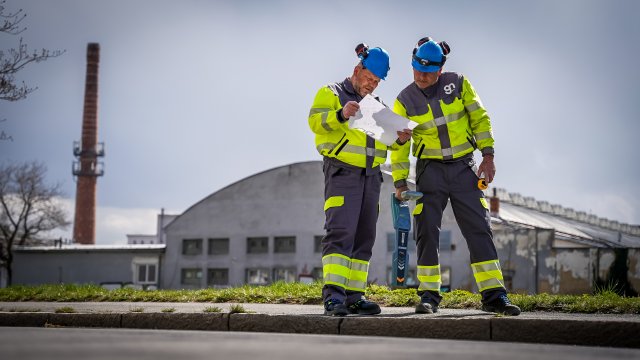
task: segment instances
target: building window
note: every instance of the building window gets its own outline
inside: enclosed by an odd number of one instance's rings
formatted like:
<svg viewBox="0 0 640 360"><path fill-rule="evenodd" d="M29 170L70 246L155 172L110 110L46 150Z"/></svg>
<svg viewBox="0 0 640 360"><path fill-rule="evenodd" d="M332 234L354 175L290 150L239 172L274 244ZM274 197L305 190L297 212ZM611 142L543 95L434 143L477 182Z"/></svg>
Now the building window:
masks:
<svg viewBox="0 0 640 360"><path fill-rule="evenodd" d="M322 253L322 241L324 237L323 235L318 235L320 236L314 236L314 252L317 253Z"/></svg>
<svg viewBox="0 0 640 360"><path fill-rule="evenodd" d="M202 254L202 239L184 239L183 242L182 254L185 255L198 255Z"/></svg>
<svg viewBox="0 0 640 360"><path fill-rule="evenodd" d="M229 254L229 238L209 238L208 241L208 255L224 255Z"/></svg>
<svg viewBox="0 0 640 360"><path fill-rule="evenodd" d="M157 264L136 264L136 273L137 271L136 282L138 284L155 284L157 281Z"/></svg>
<svg viewBox="0 0 640 360"><path fill-rule="evenodd" d="M224 268L209 268L208 271L207 284L210 286L216 286L227 285L229 284L228 275L228 269Z"/></svg>
<svg viewBox="0 0 640 360"><path fill-rule="evenodd" d="M296 240L295 236L289 236L285 237L274 237L274 253L295 253L296 249Z"/></svg>
<svg viewBox="0 0 640 360"><path fill-rule="evenodd" d="M389 252L393 252L396 241L396 233L394 232L388 232L387 235L387 251ZM408 243L407 245L408 251L416 251L416 242L414 238L413 232L409 232L408 237Z"/></svg>
<svg viewBox="0 0 640 360"><path fill-rule="evenodd" d="M443 292L447 292L451 290L451 280L450 282L451 274L451 268L447 266L441 266L441 280L442 282L441 287L441 291Z"/></svg>
<svg viewBox="0 0 640 360"><path fill-rule="evenodd" d="M268 253L268 237L248 237L247 240L247 253L252 254L264 253Z"/></svg>
<svg viewBox="0 0 640 360"><path fill-rule="evenodd" d="M202 275L202 270L197 268L185 268L187 269L182 269L181 274L181 284L186 285L198 285L198 287L201 283Z"/></svg>
<svg viewBox="0 0 640 360"><path fill-rule="evenodd" d="M442 230L440 231L439 240L439 247L440 251L450 251L452 250L451 231L449 230Z"/></svg>
<svg viewBox="0 0 640 360"><path fill-rule="evenodd" d="M323 280L323 268L321 267L314 267L312 271L312 275L314 279L314 280L318 281Z"/></svg>
<svg viewBox="0 0 640 360"><path fill-rule="evenodd" d="M512 292L513 288L513 278L515 274L515 270L503 268L503 280L506 288L508 292Z"/></svg>
<svg viewBox="0 0 640 360"><path fill-rule="evenodd" d="M250 268L246 270L246 278L245 280L247 284L252 285L266 285L270 283L270 273L269 269L263 268Z"/></svg>
<svg viewBox="0 0 640 360"><path fill-rule="evenodd" d="M273 281L282 281L288 283L295 282L296 280L296 269L294 268L274 268L273 271Z"/></svg>

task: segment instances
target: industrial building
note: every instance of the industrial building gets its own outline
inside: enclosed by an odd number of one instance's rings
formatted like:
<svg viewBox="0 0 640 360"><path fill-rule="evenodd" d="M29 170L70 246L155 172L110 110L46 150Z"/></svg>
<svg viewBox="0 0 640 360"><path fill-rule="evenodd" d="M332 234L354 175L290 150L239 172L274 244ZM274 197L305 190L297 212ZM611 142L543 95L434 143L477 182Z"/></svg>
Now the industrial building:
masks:
<svg viewBox="0 0 640 360"><path fill-rule="evenodd" d="M161 288L197 288L251 284L259 285L279 281L293 281L301 276L322 279L320 242L324 233L323 180L320 160L278 167L241 180L210 195L188 209L165 228L166 250ZM496 242L508 290L527 293L547 292L554 293L589 293L598 280L606 282L618 253L626 253L629 265L626 277L635 289L640 289L640 227L622 224L497 189L492 201L492 219ZM443 218L440 247L444 289L475 289L466 243L455 221L452 210L448 206ZM381 195L377 235L369 272L369 283L390 284L394 234L389 203L394 190L390 175L385 172ZM408 284L415 284L415 242L411 242L410 253L411 269Z"/></svg>

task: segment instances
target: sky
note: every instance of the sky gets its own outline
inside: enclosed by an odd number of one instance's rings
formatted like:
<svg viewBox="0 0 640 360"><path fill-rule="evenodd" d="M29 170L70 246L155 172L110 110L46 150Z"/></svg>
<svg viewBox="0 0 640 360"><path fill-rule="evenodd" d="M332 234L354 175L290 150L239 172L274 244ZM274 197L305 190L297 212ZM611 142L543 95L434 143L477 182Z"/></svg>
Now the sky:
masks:
<svg viewBox="0 0 640 360"><path fill-rule="evenodd" d="M17 46L20 36L30 49L66 50L62 56L24 68L15 77L38 89L21 102L0 102L0 129L12 138L0 141L0 162L40 161L48 166L47 181L61 184L66 197L62 201L72 221L76 187L71 171L73 142L80 139L84 95L87 43L100 43L98 138L105 143L104 176L98 179L97 244L126 243L126 234L155 234L156 216L163 207L167 213L178 214L219 189L258 172L297 162L320 160L306 119L317 89L350 76L357 61L354 49L360 41L389 51L391 70L375 91L388 105L412 81L411 52L417 40L425 36L447 41L452 50L444 70L459 72L470 80L490 114L494 132L497 174L493 186L624 223L640 224L640 172L636 146L640 130L638 111L640 101L638 59L640 55L640 2L632 0L448 1L293 1L115 0L7 0L7 10L25 9L27 30L17 36L0 34L0 50Z"/></svg>

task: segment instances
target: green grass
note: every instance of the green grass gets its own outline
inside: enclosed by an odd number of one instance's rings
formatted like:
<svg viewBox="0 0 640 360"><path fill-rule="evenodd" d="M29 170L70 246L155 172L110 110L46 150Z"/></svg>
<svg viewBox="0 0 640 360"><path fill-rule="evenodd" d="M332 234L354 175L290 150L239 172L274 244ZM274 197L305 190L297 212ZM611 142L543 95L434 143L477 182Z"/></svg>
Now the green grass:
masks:
<svg viewBox="0 0 640 360"><path fill-rule="evenodd" d="M17 286L0 289L0 301L99 302L103 301L152 302L191 302L214 303L259 303L282 304L321 304L321 283L307 284L278 282L268 286L245 286L223 289L179 290L157 290L149 291L130 289L107 290L95 285L63 285ZM609 289L604 288L594 295L559 295L541 294L533 295L511 294L509 299L525 311L546 311L588 313L615 313L640 314L640 298L619 296ZM391 289L385 286L371 285L367 290L367 298L384 306L414 306L419 300L414 289ZM480 309L480 295L461 290L443 293L442 308L468 309ZM205 308L204 312L221 312L212 309ZM130 312L142 312L143 308L139 308Z"/></svg>
<svg viewBox="0 0 640 360"><path fill-rule="evenodd" d="M229 312L230 314L239 313L245 313L247 312L245 308L242 305L238 304L232 304L231 306L230 304Z"/></svg>
<svg viewBox="0 0 640 360"><path fill-rule="evenodd" d="M176 308L172 308L174 307L170 308L164 308L160 311L162 312L167 313L172 313L176 311Z"/></svg>
<svg viewBox="0 0 640 360"><path fill-rule="evenodd" d="M129 311L133 313L140 313L144 312L144 308L142 307L132 307L134 308L130 308Z"/></svg>
<svg viewBox="0 0 640 360"><path fill-rule="evenodd" d="M76 312L74 308L67 306L63 307L62 307L55 309L55 313L74 313Z"/></svg>

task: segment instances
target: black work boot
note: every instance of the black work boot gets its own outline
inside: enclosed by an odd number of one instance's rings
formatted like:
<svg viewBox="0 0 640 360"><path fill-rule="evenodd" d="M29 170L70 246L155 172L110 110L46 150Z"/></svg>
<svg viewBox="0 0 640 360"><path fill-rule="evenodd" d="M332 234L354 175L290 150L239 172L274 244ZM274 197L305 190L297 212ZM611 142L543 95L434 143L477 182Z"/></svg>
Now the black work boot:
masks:
<svg viewBox="0 0 640 360"><path fill-rule="evenodd" d="M505 315L514 316L520 315L521 311L519 307L511 303L506 294L502 294L496 299L482 305L482 310L487 312L491 312Z"/></svg>
<svg viewBox="0 0 640 360"><path fill-rule="evenodd" d="M417 305L415 309L415 313L420 314L432 314L437 312L438 310L438 305L435 304L430 301L421 300L421 302Z"/></svg>
<svg viewBox="0 0 640 360"><path fill-rule="evenodd" d="M325 302L324 306L325 312L324 310L324 315L339 316L343 316L348 315L349 311L346 306L342 301L335 299L330 299Z"/></svg>
<svg viewBox="0 0 640 360"><path fill-rule="evenodd" d="M349 312L353 314L367 315L371 315L380 314L381 310L380 306L374 302L369 301L363 298L358 300L354 303L348 306Z"/></svg>

